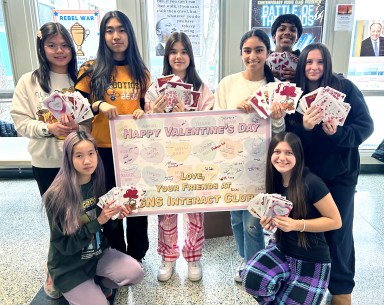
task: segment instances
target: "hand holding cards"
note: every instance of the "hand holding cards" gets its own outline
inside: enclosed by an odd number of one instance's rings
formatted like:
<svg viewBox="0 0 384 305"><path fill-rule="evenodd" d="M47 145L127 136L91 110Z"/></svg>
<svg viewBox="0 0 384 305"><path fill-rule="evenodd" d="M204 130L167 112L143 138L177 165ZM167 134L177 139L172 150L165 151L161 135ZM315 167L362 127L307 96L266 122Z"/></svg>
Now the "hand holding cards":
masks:
<svg viewBox="0 0 384 305"><path fill-rule="evenodd" d="M272 104L276 102L282 105L288 115L289 114L294 113L299 99L302 93L302 90L294 84L287 82L271 82L256 91L251 97L249 101L253 107L260 116L265 119L271 115L271 108Z"/></svg>
<svg viewBox="0 0 384 305"><path fill-rule="evenodd" d="M259 194L249 201L248 206L248 210L254 217L261 218L264 216L266 217L270 216L274 217L277 215L284 216L288 216L293 207L292 202L288 200L283 196L276 194L259 193Z"/></svg>
<svg viewBox="0 0 384 305"><path fill-rule="evenodd" d="M338 126L343 126L346 119L351 108L350 104L344 102L346 95L343 93L332 88L327 86L328 87L321 87L305 95L300 99L297 111L303 115L311 105L315 105L320 108L323 112L323 122L334 121Z"/></svg>
<svg viewBox="0 0 384 305"><path fill-rule="evenodd" d="M167 101L167 105L164 112L170 112L179 100L183 104L186 110L196 110L200 97L200 91L193 91L193 84L184 83L178 76L172 74L166 76L160 77L155 81L151 85L148 90L146 94L146 98L154 102L160 95L165 95Z"/></svg>
<svg viewBox="0 0 384 305"><path fill-rule="evenodd" d="M89 119L93 117L93 115L89 101L85 98L78 92L68 92L63 93L55 91L42 102L49 110L56 119L59 120L63 114L69 114L73 117L75 122L79 123Z"/></svg>
<svg viewBox="0 0 384 305"><path fill-rule="evenodd" d="M133 209L137 208L146 191L136 186L130 185L129 186L119 187L114 187L104 195L99 198L98 206L101 208L113 201L115 202L110 207L120 206L124 206L122 205L129 206ZM110 219L116 220L120 215L120 213L116 214Z"/></svg>
<svg viewBox="0 0 384 305"><path fill-rule="evenodd" d="M270 68L272 71L276 71L277 72L281 75L284 70L291 69L296 70L297 65L298 61L298 57L292 53L290 52L272 52L268 58L267 57L266 63Z"/></svg>

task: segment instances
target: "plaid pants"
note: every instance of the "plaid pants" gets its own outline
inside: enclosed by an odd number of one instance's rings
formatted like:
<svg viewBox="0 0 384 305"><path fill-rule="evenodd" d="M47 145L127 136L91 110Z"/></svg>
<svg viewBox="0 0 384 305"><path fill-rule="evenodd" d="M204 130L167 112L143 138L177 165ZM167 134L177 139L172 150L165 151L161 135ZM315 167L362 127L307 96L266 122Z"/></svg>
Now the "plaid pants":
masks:
<svg viewBox="0 0 384 305"><path fill-rule="evenodd" d="M178 214L158 215L158 254L161 255L164 261L176 261L180 254L178 243L178 235L177 222ZM204 229L203 225L204 213L187 213L186 237L183 245L182 253L187 262L191 262L200 260L205 239L204 236Z"/></svg>
<svg viewBox="0 0 384 305"><path fill-rule="evenodd" d="M275 245L258 252L247 264L241 275L243 279L243 285L246 291L254 297L260 305L269 304L294 305L313 305L320 304L328 287L331 263L315 263L300 260L284 255Z"/></svg>

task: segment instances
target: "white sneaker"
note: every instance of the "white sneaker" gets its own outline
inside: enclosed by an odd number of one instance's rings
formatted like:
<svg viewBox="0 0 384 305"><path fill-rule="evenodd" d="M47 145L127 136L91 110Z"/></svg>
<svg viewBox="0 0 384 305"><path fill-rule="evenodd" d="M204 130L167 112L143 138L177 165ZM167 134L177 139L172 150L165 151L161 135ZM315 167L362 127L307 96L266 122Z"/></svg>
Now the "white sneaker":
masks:
<svg viewBox="0 0 384 305"><path fill-rule="evenodd" d="M172 262L162 261L161 265L158 271L157 277L158 281L168 281L171 277L173 273L175 265L175 262Z"/></svg>
<svg viewBox="0 0 384 305"><path fill-rule="evenodd" d="M192 262L188 262L188 279L191 281L197 281L201 280L202 276L202 270L201 265L199 261L196 261Z"/></svg>
<svg viewBox="0 0 384 305"><path fill-rule="evenodd" d="M242 283L241 273L245 268L245 261L242 261L242 262L238 267L236 270L234 278L235 281L239 283Z"/></svg>

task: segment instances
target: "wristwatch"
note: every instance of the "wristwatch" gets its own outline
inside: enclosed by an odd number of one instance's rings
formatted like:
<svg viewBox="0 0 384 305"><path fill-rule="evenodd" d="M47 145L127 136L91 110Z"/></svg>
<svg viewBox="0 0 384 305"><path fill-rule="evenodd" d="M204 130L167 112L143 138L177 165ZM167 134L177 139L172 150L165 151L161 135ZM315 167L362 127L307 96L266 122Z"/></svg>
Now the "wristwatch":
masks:
<svg viewBox="0 0 384 305"><path fill-rule="evenodd" d="M48 124L46 123L44 123L42 130L44 136L47 137L52 136L52 135L49 130L48 128Z"/></svg>

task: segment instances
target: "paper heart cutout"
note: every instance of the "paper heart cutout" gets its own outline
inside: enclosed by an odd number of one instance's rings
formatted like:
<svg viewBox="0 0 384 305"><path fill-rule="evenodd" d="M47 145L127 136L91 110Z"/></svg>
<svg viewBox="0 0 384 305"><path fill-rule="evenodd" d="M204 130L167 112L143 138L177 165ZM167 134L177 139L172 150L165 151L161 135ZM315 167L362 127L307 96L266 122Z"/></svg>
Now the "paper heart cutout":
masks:
<svg viewBox="0 0 384 305"><path fill-rule="evenodd" d="M272 209L273 216L274 215L278 215L285 216L289 215L290 209L286 207L281 206L277 204L275 204Z"/></svg>
<svg viewBox="0 0 384 305"><path fill-rule="evenodd" d="M196 167L194 171L196 173L203 173L201 174L205 177L204 182L208 182L213 181L217 177L219 170L219 168L217 164L209 164L205 163L207 164L201 164L197 166Z"/></svg>
<svg viewBox="0 0 384 305"><path fill-rule="evenodd" d="M163 146L159 143L155 142L149 145L141 150L140 154L143 159L148 162L157 164L162 162L165 154Z"/></svg>
<svg viewBox="0 0 384 305"><path fill-rule="evenodd" d="M138 157L139 151L138 147L132 144L127 144L129 145L118 146L118 149L120 162L125 165L133 163L136 159Z"/></svg>
<svg viewBox="0 0 384 305"><path fill-rule="evenodd" d="M220 170L219 177L226 177L226 180L224 181L235 181L239 179L243 174L245 170L244 169L244 165L240 163L224 163L220 164Z"/></svg>
<svg viewBox="0 0 384 305"><path fill-rule="evenodd" d="M190 154L192 149L190 143L186 142L173 142L166 145L166 151L168 155L171 159L176 161L181 162L187 159L187 158Z"/></svg>
<svg viewBox="0 0 384 305"><path fill-rule="evenodd" d="M272 60L272 63L276 64L277 62L276 58Z"/></svg>
<svg viewBox="0 0 384 305"><path fill-rule="evenodd" d="M121 185L135 185L140 181L141 177L141 172L137 166L133 165L128 165L130 166L120 166L120 173Z"/></svg>
<svg viewBox="0 0 384 305"><path fill-rule="evenodd" d="M283 61L282 57L281 59L280 57L278 61L279 63Z"/></svg>
<svg viewBox="0 0 384 305"><path fill-rule="evenodd" d="M243 152L243 146L241 142L232 140L228 138L224 138L220 140L220 143L226 143L217 149L222 155L225 159L232 159L238 156L238 155L242 150Z"/></svg>
<svg viewBox="0 0 384 305"><path fill-rule="evenodd" d="M171 182L172 184L176 184L180 182L181 180L181 176L182 174L191 173L193 172L193 170L191 166L183 165L179 165L181 166L168 168L167 172L167 176L172 178Z"/></svg>
<svg viewBox="0 0 384 305"><path fill-rule="evenodd" d="M159 168L155 168L150 166L147 166L143 168L142 172L143 178L146 184L149 186L153 187L160 184L164 182L166 176L165 171Z"/></svg>
<svg viewBox="0 0 384 305"><path fill-rule="evenodd" d="M213 149L212 148L216 146L215 142L211 139L207 139L198 144L193 147L193 154L202 161L209 161L213 160L216 155L217 150Z"/></svg>
<svg viewBox="0 0 384 305"><path fill-rule="evenodd" d="M64 111L65 105L61 98L57 97L48 103L49 108L50 108L57 111L62 112Z"/></svg>

